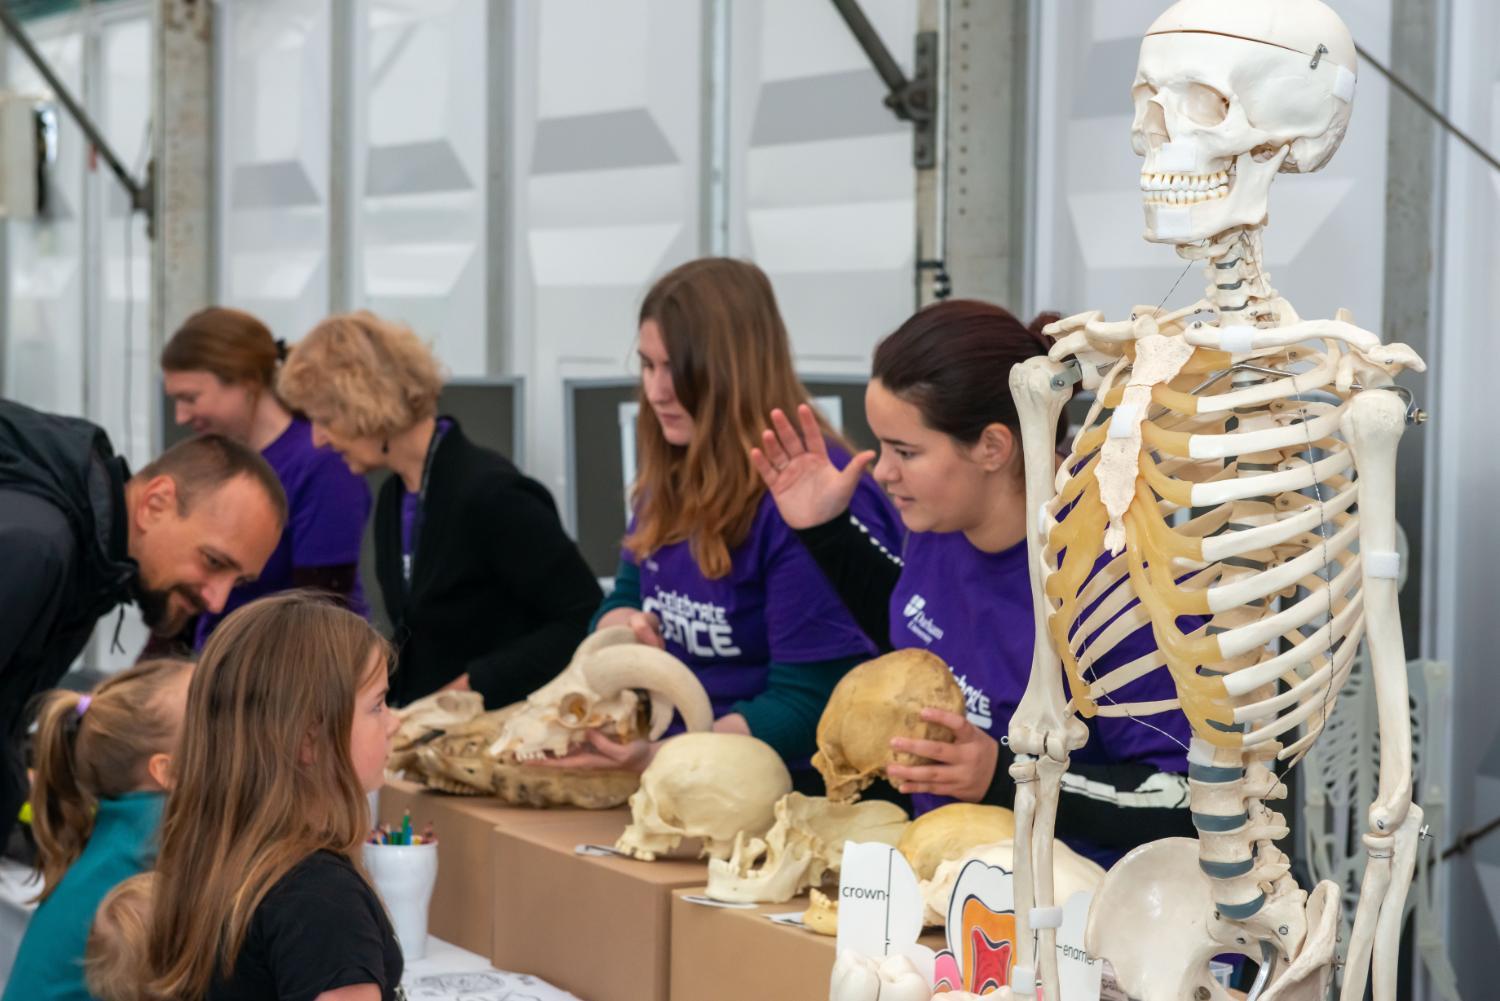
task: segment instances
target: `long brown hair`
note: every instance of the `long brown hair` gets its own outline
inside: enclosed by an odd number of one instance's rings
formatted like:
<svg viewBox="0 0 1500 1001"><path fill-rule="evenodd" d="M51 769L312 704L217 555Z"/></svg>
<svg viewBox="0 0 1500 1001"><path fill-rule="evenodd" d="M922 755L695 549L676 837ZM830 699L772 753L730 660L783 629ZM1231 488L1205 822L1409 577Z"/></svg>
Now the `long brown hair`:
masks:
<svg viewBox="0 0 1500 1001"><path fill-rule="evenodd" d="M37 728L33 745L36 777L32 793L33 831L38 847L37 867L44 883L36 900L47 900L71 864L79 858L93 829L95 813L100 800L117 798L148 783L147 763L155 753L171 753L181 725L179 714L165 704L162 694L167 684L193 665L181 660L153 660L142 662L100 683L90 693L56 690L43 696L37 715Z"/></svg>
<svg viewBox="0 0 1500 1001"><path fill-rule="evenodd" d="M210 637L191 685L172 794L165 811L147 954L151 991L169 997L201 997L217 972L231 973L254 914L265 894L298 863L320 849L342 854L359 867L358 847L369 830L368 802L349 754L354 705L373 651L379 651L383 670L390 664L390 647L361 617L306 592L288 591L253 602L228 617Z"/></svg>
<svg viewBox="0 0 1500 1001"><path fill-rule="evenodd" d="M730 570L730 550L746 539L764 489L748 458L774 407L793 415L797 406L811 401L795 372L788 337L769 279L754 263L726 258L703 258L681 265L660 278L645 296L638 322L652 320L659 326L668 354L676 397L694 420L693 438L686 447L669 444L641 389L637 429L638 475L631 491L637 525L624 543L641 559L665 545L687 540L700 571L709 579L723 578ZM848 447L819 414L825 435Z"/></svg>
<svg viewBox="0 0 1500 1001"><path fill-rule="evenodd" d="M160 359L161 367L167 371L207 371L223 382L246 384L264 390L274 390L277 364L285 356L286 348L259 319L244 311L223 307L208 307L189 316L164 346Z"/></svg>

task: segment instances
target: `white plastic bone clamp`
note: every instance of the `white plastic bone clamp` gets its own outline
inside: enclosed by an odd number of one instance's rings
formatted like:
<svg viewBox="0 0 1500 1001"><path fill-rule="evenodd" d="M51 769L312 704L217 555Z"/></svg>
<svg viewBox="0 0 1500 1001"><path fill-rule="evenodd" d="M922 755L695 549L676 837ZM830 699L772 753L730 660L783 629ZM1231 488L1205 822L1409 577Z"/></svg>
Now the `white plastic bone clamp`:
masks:
<svg viewBox="0 0 1500 1001"><path fill-rule="evenodd" d="M1399 553L1390 551L1371 551L1364 554L1363 559L1366 572L1369 577L1381 579L1398 579L1400 574L1401 560Z"/></svg>
<svg viewBox="0 0 1500 1001"><path fill-rule="evenodd" d="M1133 436L1138 425L1139 405L1122 403L1114 409L1107 434L1112 439L1129 438Z"/></svg>
<svg viewBox="0 0 1500 1001"><path fill-rule="evenodd" d="M1030 998L1036 996L1036 980L1034 968L1026 966L1017 965L1012 968L1010 986L1013 995L1020 998Z"/></svg>
<svg viewBox="0 0 1500 1001"><path fill-rule="evenodd" d="M1356 78L1355 74L1345 67L1337 65L1335 79L1332 91L1333 95L1346 103L1352 103L1355 94Z"/></svg>
<svg viewBox="0 0 1500 1001"><path fill-rule="evenodd" d="M1036 907L1029 910L1029 924L1035 930L1056 929L1062 926L1064 916L1063 907Z"/></svg>
<svg viewBox="0 0 1500 1001"><path fill-rule="evenodd" d="M1233 354L1245 354L1254 350L1253 344L1256 328L1245 325L1235 325L1222 327L1219 332L1219 343L1221 350Z"/></svg>

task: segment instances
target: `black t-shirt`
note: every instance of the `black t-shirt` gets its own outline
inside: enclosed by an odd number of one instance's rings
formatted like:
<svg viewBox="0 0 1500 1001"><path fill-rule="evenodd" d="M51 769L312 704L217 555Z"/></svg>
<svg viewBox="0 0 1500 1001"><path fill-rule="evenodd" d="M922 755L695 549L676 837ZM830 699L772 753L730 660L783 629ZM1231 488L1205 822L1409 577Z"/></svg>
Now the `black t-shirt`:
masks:
<svg viewBox="0 0 1500 1001"><path fill-rule="evenodd" d="M400 1001L403 959L389 920L376 893L346 857L321 850L294 866L265 896L254 914L231 979L215 976L205 1001L312 1001L323 992L366 983L379 984L383 1001Z"/></svg>

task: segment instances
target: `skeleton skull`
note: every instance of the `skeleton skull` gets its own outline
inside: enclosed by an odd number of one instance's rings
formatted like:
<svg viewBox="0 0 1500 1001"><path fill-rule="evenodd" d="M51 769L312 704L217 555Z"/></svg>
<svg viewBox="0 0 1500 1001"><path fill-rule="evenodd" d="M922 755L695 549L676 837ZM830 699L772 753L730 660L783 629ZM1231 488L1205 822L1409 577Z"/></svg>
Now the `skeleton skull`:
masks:
<svg viewBox="0 0 1500 1001"><path fill-rule="evenodd" d="M791 790L791 776L778 754L766 744L747 735L711 733L682 734L665 742L643 774L639 790L629 798L633 818L618 840L615 849L646 861L674 851L684 839L702 839L702 854L717 859L728 858L741 831L756 838L766 834L775 820L775 803Z"/></svg>
<svg viewBox="0 0 1500 1001"><path fill-rule="evenodd" d="M878 959L849 950L845 950L839 954L831 976L829 1001L929 1001L932 995L932 988L910 959L901 955L891 955Z"/></svg>
<svg viewBox="0 0 1500 1001"><path fill-rule="evenodd" d="M1002 807L953 802L917 817L901 836L898 849L909 863L919 882L932 879L939 865L945 861L960 858L976 847L1012 839L1015 833L1015 818L1011 810Z"/></svg>
<svg viewBox="0 0 1500 1001"><path fill-rule="evenodd" d="M736 836L732 855L728 860L710 859L706 895L717 900L736 902L777 903L788 901L809 887L820 887L826 874L840 869L844 842L896 844L907 824L906 812L892 803L877 801L847 805L833 804L823 797L807 797L792 791L775 804L775 824L763 839L742 831Z"/></svg>
<svg viewBox="0 0 1500 1001"><path fill-rule="evenodd" d="M947 666L938 656L922 650L910 649L890 653L854 668L836 685L817 727L817 751L812 762L823 776L829 800L838 803L852 802L878 776L884 776L890 763L913 764L922 760L909 753L892 751L889 741L895 736L951 742L953 734L944 727L921 720L920 710L931 706L961 715L966 711L963 693Z"/></svg>
<svg viewBox="0 0 1500 1001"><path fill-rule="evenodd" d="M616 626L591 635L579 647L570 663L557 677L528 697L522 709L509 721L491 747L491 755L510 762L524 762L548 756L562 756L584 744L589 730L601 730L614 739L625 741L641 738L658 739L670 725L674 709L681 713L688 731L708 730L713 721L712 708L701 684L689 668L666 652L635 642L631 629ZM637 689L650 693L649 707L637 696Z"/></svg>
<svg viewBox="0 0 1500 1001"><path fill-rule="evenodd" d="M919 884L924 904L924 924L936 927L945 925L953 889L963 868L971 861L976 860L1014 872L1014 846L1012 840L1004 840L995 844L978 847L957 858L944 861L937 868L932 878ZM1075 852L1059 840L1054 845L1054 899L1062 903L1078 891L1093 892L1106 875L1100 866Z"/></svg>
<svg viewBox="0 0 1500 1001"><path fill-rule="evenodd" d="M1152 24L1141 47L1134 88L1135 114L1131 137L1136 152L1146 158L1141 177L1148 240L1183 245L1199 243L1235 228L1262 224L1266 218L1269 187L1277 171L1310 172L1321 168L1342 141L1351 113L1357 62L1353 39L1337 15L1318 0L1259 0L1253 3L1227 3L1222 0L1180 0Z"/></svg>

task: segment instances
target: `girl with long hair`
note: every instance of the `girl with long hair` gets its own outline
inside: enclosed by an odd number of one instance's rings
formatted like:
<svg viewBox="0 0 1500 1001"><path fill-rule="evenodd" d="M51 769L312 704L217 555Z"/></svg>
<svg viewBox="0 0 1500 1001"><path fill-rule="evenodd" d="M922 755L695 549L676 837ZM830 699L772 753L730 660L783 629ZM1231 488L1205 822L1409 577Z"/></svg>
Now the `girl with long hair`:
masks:
<svg viewBox="0 0 1500 1001"><path fill-rule="evenodd" d="M163 347L161 358L165 390L173 403L175 421L197 433L216 432L248 444L262 455L277 474L287 496L289 513L279 544L256 579L234 587L222 612L200 614L191 638L194 649L200 649L218 623L232 611L261 596L294 587L317 588L331 593L361 615L368 611L357 571L365 523L371 509L371 493L363 478L350 473L332 450L316 446L310 423L278 397L273 387L287 348L256 317L237 309L210 307L188 317Z"/></svg>
<svg viewBox="0 0 1500 1001"><path fill-rule="evenodd" d="M173 790L165 814L152 899L146 959L150 995L214 1001L287 998L362 1001L396 998L403 960L386 913L360 864L360 846L370 829L367 794L379 788L396 721L386 704L391 648L362 618L314 595L293 591L262 599L228 617L208 640L190 689Z"/></svg>
<svg viewBox="0 0 1500 1001"><path fill-rule="evenodd" d="M784 522L748 460L764 415L770 408L806 406L811 402L794 369L789 341L770 283L762 271L749 262L711 257L683 264L658 280L645 297L639 313L640 411L637 423L638 475L631 492L633 512L613 590L596 620L596 627L629 623L643 641L662 646L689 665L703 682L715 709L716 730L751 734L771 745L801 774L814 747L816 725L834 685L848 669L875 651ZM899 530L893 512L869 476L851 478L851 510L872 541L895 548ZM562 761L643 768L652 751L642 743L623 747L593 734L594 753L575 754ZM849 462L850 446L810 408L814 432L837 464Z"/></svg>
<svg viewBox="0 0 1500 1001"><path fill-rule="evenodd" d="M35 776L31 799L38 868L42 884L38 907L28 925L3 996L6 1001L88 998L82 966L93 913L114 886L149 868L156 854L157 837L193 666L184 661L155 660L142 662L106 680L87 693L54 690L41 698L34 741Z"/></svg>
<svg viewBox="0 0 1500 1001"><path fill-rule="evenodd" d="M966 693L966 716L928 708L923 717L952 731L953 742L894 740L894 747L925 757L928 763L890 768L891 781L913 797L917 813L952 800L1012 805L1014 792L1005 740L1010 719L1029 682L1034 635L1019 415L1007 387L1011 367L1046 352L1050 341L1040 331L1056 314L1042 314L1027 327L999 306L971 300L952 300L920 310L877 346L866 394L867 417L881 445L873 474L893 499L909 534L899 562L866 541L846 516L858 471L877 457L864 452L842 470L824 454L811 412L799 407L800 435L784 408L775 409L752 459L777 506L869 635L880 637L883 649L922 648L943 657ZM1187 720L1177 711L1149 719L1092 717L1088 745L1073 755L1057 818L1059 834L1084 853L1107 863L1141 842L1193 831L1187 809ZM1097 675L1155 650L1148 624L1096 662ZM1169 677L1159 670L1125 687L1119 698L1140 701L1176 698Z"/></svg>

